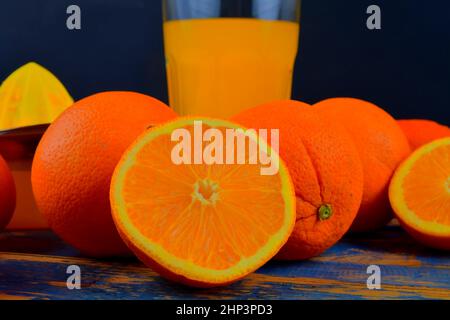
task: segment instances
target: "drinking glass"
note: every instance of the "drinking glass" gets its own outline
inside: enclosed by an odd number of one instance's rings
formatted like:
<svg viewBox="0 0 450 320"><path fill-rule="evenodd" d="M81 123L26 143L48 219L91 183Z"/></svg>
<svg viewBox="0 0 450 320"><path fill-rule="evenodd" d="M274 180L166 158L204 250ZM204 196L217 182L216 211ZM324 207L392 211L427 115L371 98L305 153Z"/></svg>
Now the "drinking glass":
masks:
<svg viewBox="0 0 450 320"><path fill-rule="evenodd" d="M181 115L194 115L227 118L241 111L251 107L277 100L289 99L291 95L293 72L297 52L300 26L300 12L301 0L163 0L164 29L164 41L170 105Z"/></svg>

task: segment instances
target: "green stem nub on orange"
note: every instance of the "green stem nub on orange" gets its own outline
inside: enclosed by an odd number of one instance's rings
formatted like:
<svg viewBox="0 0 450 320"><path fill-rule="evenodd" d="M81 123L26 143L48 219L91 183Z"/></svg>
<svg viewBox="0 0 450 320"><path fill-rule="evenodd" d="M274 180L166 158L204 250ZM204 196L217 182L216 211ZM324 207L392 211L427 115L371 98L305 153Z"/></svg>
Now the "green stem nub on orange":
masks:
<svg viewBox="0 0 450 320"><path fill-rule="evenodd" d="M329 204L322 204L318 210L318 217L320 221L328 220L333 214L332 206Z"/></svg>

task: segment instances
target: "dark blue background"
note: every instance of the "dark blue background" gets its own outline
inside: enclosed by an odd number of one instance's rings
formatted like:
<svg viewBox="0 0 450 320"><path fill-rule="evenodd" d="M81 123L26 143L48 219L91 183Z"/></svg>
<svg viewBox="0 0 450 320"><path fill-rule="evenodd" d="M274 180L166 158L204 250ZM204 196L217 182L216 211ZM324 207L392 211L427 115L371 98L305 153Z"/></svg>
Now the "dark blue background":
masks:
<svg viewBox="0 0 450 320"><path fill-rule="evenodd" d="M293 97L313 104L326 97L349 96L363 98L378 104L397 117L420 117L434 119L450 125L450 2L442 0L421 1L417 0L304 0L303 7L300 54L297 62ZM164 65L160 0L0 0L0 80L4 78L16 68L29 61L36 61L53 71L63 82L74 97L78 99L95 92L106 90L131 90L147 93L167 102L167 94ZM378 3L382 10L382 31L369 31L365 26L367 6ZM78 4L82 10L82 31L69 31L65 26L67 17L66 9L69 4Z"/></svg>

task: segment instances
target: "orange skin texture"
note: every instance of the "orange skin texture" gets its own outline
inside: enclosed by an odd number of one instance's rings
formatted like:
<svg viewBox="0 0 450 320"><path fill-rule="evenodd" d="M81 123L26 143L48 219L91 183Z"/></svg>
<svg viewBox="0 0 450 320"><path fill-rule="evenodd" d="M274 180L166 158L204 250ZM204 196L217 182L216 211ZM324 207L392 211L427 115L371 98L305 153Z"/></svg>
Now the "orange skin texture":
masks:
<svg viewBox="0 0 450 320"><path fill-rule="evenodd" d="M286 245L281 249L276 258L282 260L303 260L319 255L336 243L347 232L355 218L361 202L363 185L362 165L352 140L345 130L331 119L322 115L309 105L295 101L280 101L261 106L245 111L238 115L234 116L232 120L249 128L260 129L279 129L280 141L280 155L287 165L294 184L296 199L297 220L292 234ZM326 220L319 220L318 211L322 205L331 205L333 212L332 216ZM268 140L270 144L270 135Z"/></svg>
<svg viewBox="0 0 450 320"><path fill-rule="evenodd" d="M406 120L398 120L398 123L409 141L412 150L415 150L424 145L435 140L446 137L450 137L450 128L446 126L440 124L434 121L421 119L408 119Z"/></svg>
<svg viewBox="0 0 450 320"><path fill-rule="evenodd" d="M10 221L13 215L15 209L16 201L16 193L14 180L9 168L4 159L0 155L0 231L6 227Z"/></svg>
<svg viewBox="0 0 450 320"><path fill-rule="evenodd" d="M106 92L91 96L77 102L63 113L46 131L36 150L32 168L32 185L38 208L48 220L49 225L56 234L87 256L104 257L128 255L130 251L122 241L113 222L109 199L110 182L115 167L126 148L146 129L177 117L171 109L158 100L141 94L129 92Z"/></svg>
<svg viewBox="0 0 450 320"><path fill-rule="evenodd" d="M360 155L364 171L364 188L362 204L357 216L351 228L352 232L366 232L375 230L385 226L393 217L388 195L389 182L394 172L398 166L411 152L407 139L397 123L387 112L373 104L362 100L350 98L334 98L320 102L314 106L320 113L328 115L344 126L351 135Z"/></svg>

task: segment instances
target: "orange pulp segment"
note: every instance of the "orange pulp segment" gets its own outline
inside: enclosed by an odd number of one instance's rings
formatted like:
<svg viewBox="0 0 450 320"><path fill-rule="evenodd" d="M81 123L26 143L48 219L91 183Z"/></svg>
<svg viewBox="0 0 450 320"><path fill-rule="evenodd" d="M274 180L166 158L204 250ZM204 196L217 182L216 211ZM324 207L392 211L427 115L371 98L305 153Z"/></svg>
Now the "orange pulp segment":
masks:
<svg viewBox="0 0 450 320"><path fill-rule="evenodd" d="M430 143L418 149L397 169L390 186L390 197L392 206L399 219L413 235L426 244L439 248L450 248L450 138L444 138Z"/></svg>
<svg viewBox="0 0 450 320"><path fill-rule="evenodd" d="M171 141L171 134L175 129L184 128L194 137L194 118L184 118L150 130L143 135L131 146L117 166L111 185L111 201L114 220L124 240L143 262L170 279L194 286L206 287L227 284L239 279L257 269L275 255L288 239L295 223L295 196L292 183L286 167L279 158L279 172L274 175L261 175L260 165L248 164L174 164L171 156L175 143ZM225 135L226 129L236 129L241 127L227 121L207 119L201 119L204 131L214 127ZM274 152L259 138L258 143L270 152ZM208 143L202 142L204 149Z"/></svg>

